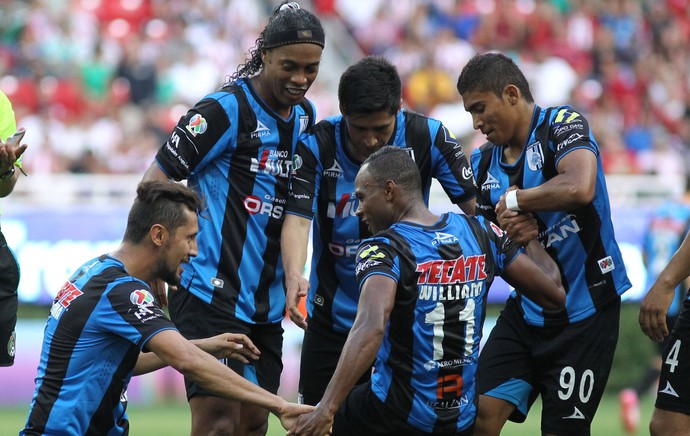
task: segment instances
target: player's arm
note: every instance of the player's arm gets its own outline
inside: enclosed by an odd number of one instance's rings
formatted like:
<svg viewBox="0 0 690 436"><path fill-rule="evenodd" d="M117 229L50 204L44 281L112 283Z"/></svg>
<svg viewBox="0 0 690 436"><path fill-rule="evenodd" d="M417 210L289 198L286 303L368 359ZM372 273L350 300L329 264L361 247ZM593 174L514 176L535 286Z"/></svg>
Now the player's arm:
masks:
<svg viewBox="0 0 690 436"><path fill-rule="evenodd" d="M330 381L322 399L315 411L298 418L296 426L286 434L309 435L321 436L329 433L335 413L347 396L359 378L370 369L383 339L390 314L394 304L397 284L391 277L378 274L374 274L365 279L363 284L355 321L345 344L334 374Z"/></svg>
<svg viewBox="0 0 690 436"><path fill-rule="evenodd" d="M170 179L161 169L157 161L154 160L144 174L141 181L166 181Z"/></svg>
<svg viewBox="0 0 690 436"><path fill-rule="evenodd" d="M265 390L242 377L207 353L203 351L180 335L176 330L163 330L149 339L146 346L162 360L211 393L221 397L255 405L266 409L280 418L282 424L286 429L292 427L298 415L314 410L312 406L300 405L289 403L284 399Z"/></svg>
<svg viewBox="0 0 690 436"><path fill-rule="evenodd" d="M516 257L505 269L502 277L513 287L534 302L543 308L550 311L564 309L566 295L559 276L557 280L547 274L526 254L520 252Z"/></svg>
<svg viewBox="0 0 690 436"><path fill-rule="evenodd" d="M585 148L577 148L561 158L557 167L558 175L538 186L526 189L518 189L515 194L519 209L528 212L539 211L572 210L589 203L593 200L595 194L597 174L597 163L596 156L592 150ZM506 209L506 197L502 196L497 206L497 215Z"/></svg>
<svg viewBox="0 0 690 436"><path fill-rule="evenodd" d="M309 289L309 280L303 276L304 269L307 257L307 249L311 220L294 214L286 214L282 227L281 234L281 250L283 266L285 272L286 282L286 302L290 317L295 324L303 329L307 328L307 322L298 307L300 300L306 296Z"/></svg>
<svg viewBox="0 0 690 436"><path fill-rule="evenodd" d="M223 333L219 335L207 338L191 340L190 342L206 352L217 358L231 358L244 363L249 363L249 359L254 360L258 360L260 351L246 335L242 334ZM140 352L133 374L134 376L145 374L167 366L165 362L153 352Z"/></svg>
<svg viewBox="0 0 690 436"><path fill-rule="evenodd" d="M667 265L662 271L646 295L641 305L639 317L639 323L643 332L654 341L662 341L669 333L666 323L666 314L673 300L676 287L690 275L690 235L687 235L680 246Z"/></svg>

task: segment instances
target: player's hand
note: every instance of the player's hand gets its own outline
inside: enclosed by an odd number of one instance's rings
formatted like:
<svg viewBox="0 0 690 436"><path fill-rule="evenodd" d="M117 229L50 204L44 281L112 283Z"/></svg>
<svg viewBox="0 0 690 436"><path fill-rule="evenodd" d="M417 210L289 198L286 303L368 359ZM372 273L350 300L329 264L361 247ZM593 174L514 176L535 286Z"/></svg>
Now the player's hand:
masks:
<svg viewBox="0 0 690 436"><path fill-rule="evenodd" d="M161 279L157 279L149 283L153 294L160 306L160 307L165 308L168 304L167 291L166 286L167 288L167 283ZM171 290L176 290L176 287L170 286Z"/></svg>
<svg viewBox="0 0 690 436"><path fill-rule="evenodd" d="M217 358L231 358L247 364L252 360L259 360L260 351L247 336L243 334L224 333L219 335L204 339L197 345L203 350Z"/></svg>
<svg viewBox="0 0 690 436"><path fill-rule="evenodd" d="M284 405L280 407L280 409L277 414L284 429L289 431L286 433L289 435L291 430L296 424L299 418L305 414L312 412L316 409L315 406L292 403L286 401Z"/></svg>
<svg viewBox="0 0 690 436"><path fill-rule="evenodd" d="M286 279L286 302L289 315L291 320L299 327L306 330L307 326L307 323L305 318L299 309L299 304L302 298L306 298L309 288L309 281L301 275L294 279Z"/></svg>
<svg viewBox="0 0 690 436"><path fill-rule="evenodd" d="M666 315L674 297L675 289L664 285L656 281L645 297L641 305L638 321L643 332L651 339L658 342L662 341L669 333L666 321Z"/></svg>
<svg viewBox="0 0 690 436"><path fill-rule="evenodd" d="M325 411L325 408L321 407L317 407L313 412L302 415L297 419L295 424L288 431L285 435L306 436L322 436L331 434L333 422L333 416Z"/></svg>
<svg viewBox="0 0 690 436"><path fill-rule="evenodd" d="M508 209L503 209L499 215L497 210L497 218L499 222L499 226L505 231L514 242L521 246L526 246L529 242L537 237L539 232L537 222L532 213L526 212L513 211Z"/></svg>

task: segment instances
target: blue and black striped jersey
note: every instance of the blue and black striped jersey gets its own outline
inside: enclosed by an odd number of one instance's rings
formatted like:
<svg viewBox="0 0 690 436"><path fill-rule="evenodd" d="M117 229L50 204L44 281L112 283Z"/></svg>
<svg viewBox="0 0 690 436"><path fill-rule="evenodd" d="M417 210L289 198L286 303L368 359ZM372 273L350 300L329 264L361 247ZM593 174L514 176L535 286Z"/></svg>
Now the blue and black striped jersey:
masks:
<svg viewBox="0 0 690 436"><path fill-rule="evenodd" d="M359 203L354 194L354 181L361 164L349 154L347 126L342 116L334 116L321 121L298 143L290 189L287 211L314 220L313 235L313 247L309 294L307 300L310 324L341 332L348 332L354 320L359 296L354 273L355 264L354 257L361 240L371 235L355 214ZM424 197L427 202L433 176L439 181L452 201L459 204L475 197L474 180L469 163L455 137L439 121L402 109L397 115L395 130L387 144L403 148L413 157L421 172Z"/></svg>
<svg viewBox="0 0 690 436"><path fill-rule="evenodd" d="M521 251L498 226L483 218L447 213L434 226L423 226L403 221L395 224L385 231L363 241L357 255L356 277L360 286L371 276L377 274L388 276L397 282L396 296L382 344L378 351L371 380L372 390L388 409L411 425L425 432L444 432L461 431L472 425L475 419L477 403L475 376L486 306L487 293L495 276L500 275Z"/></svg>
<svg viewBox="0 0 690 436"><path fill-rule="evenodd" d="M545 108L535 107L527 144L517 162L511 165L503 163L503 147L488 142L472 153L471 160L477 184L477 211L496 222L494 208L503 193L512 185L525 189L541 185L558 174L557 166L560 160L571 151L579 149L589 150L596 155L598 168L594 200L590 203L574 210L533 212L539 227L538 238L559 267L566 292L566 310L555 314L544 315L540 306L514 292L510 296L519 299L527 323L536 326L567 324L585 319L631 287L619 248L615 238L607 189L598 146L589 129L587 120L580 114L568 106Z"/></svg>
<svg viewBox="0 0 690 436"><path fill-rule="evenodd" d="M34 395L25 428L20 434L32 435L45 434L89 434L116 435L127 434L129 425L125 409L127 404L126 390L139 354L151 337L164 330L176 328L155 302L147 284L129 275L120 261L105 254L84 264L61 289L54 300L45 330Z"/></svg>
<svg viewBox="0 0 690 436"><path fill-rule="evenodd" d="M246 78L204 98L181 118L171 137L159 151L156 158L161 169L174 180L187 179L189 185L201 195L208 208L200 217L198 238L199 254L185 269L180 284L199 298L247 323L274 323L282 321L285 311L285 291L279 239L287 197L288 178L291 171L294 148L298 137L313 122L314 112L312 104L307 100L292 109L289 119L283 119L263 102Z"/></svg>

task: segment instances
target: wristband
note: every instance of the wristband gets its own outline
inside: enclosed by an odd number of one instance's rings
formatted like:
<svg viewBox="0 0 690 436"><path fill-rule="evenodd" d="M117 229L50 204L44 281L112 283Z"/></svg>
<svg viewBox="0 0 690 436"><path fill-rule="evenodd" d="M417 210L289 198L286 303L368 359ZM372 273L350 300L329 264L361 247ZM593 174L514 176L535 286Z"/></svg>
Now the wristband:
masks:
<svg viewBox="0 0 690 436"><path fill-rule="evenodd" d="M506 194L505 201L507 209L514 211L521 211L521 210L518 204L517 195L517 190L513 190L511 191L510 191Z"/></svg>

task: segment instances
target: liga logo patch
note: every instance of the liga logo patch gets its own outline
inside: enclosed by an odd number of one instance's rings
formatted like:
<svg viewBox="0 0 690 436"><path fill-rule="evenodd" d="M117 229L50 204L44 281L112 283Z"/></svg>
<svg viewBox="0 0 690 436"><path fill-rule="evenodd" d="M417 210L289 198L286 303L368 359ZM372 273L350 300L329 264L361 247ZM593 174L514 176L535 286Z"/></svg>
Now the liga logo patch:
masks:
<svg viewBox="0 0 690 436"><path fill-rule="evenodd" d="M146 290L134 290L130 295L130 301L134 304L140 306L148 306L154 303L154 299L150 292Z"/></svg>
<svg viewBox="0 0 690 436"><path fill-rule="evenodd" d="M193 136L197 136L198 134L202 134L206 131L208 126L206 120L199 114L195 114L190 120L186 128Z"/></svg>

